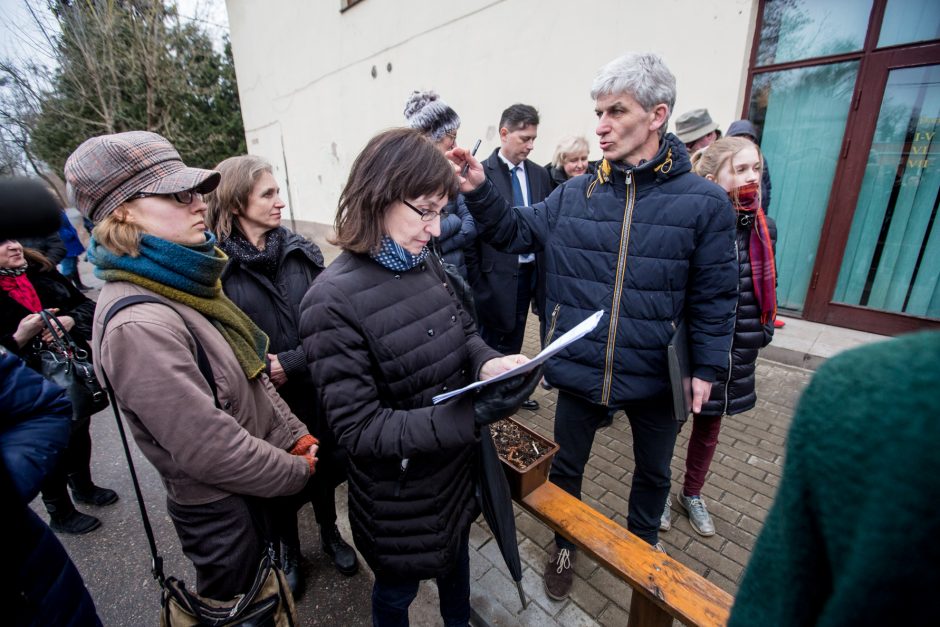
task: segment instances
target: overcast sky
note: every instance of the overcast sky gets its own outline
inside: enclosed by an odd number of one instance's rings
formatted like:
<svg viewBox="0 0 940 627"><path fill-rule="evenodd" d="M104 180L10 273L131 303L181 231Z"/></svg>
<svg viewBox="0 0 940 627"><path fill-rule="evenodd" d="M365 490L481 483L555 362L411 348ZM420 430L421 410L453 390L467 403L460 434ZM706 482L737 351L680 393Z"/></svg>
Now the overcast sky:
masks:
<svg viewBox="0 0 940 627"><path fill-rule="evenodd" d="M26 7L26 0L0 0L0 56L8 58L32 57L36 54L35 42L40 35ZM198 19L202 25L219 42L228 29L227 13L224 0L176 0L180 16L185 19ZM35 7L45 7L45 2L33 0L28 5Z"/></svg>

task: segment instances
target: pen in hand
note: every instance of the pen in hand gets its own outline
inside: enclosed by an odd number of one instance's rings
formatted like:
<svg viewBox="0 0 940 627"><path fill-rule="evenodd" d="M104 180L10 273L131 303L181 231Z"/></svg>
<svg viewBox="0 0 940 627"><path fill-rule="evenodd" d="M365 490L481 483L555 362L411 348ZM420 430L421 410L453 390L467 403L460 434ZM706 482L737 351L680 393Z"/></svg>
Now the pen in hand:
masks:
<svg viewBox="0 0 940 627"><path fill-rule="evenodd" d="M475 144L471 152L471 156L475 156L481 144L482 139L478 139ZM469 160L463 167L461 171L461 176L466 178L469 170Z"/></svg>

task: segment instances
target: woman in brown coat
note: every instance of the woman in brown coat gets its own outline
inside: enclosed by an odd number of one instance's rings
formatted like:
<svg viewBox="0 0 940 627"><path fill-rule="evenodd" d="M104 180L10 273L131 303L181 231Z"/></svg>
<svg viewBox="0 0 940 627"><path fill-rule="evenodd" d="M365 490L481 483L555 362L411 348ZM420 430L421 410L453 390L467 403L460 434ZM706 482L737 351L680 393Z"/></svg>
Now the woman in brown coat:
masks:
<svg viewBox="0 0 940 627"><path fill-rule="evenodd" d="M186 167L173 147L161 136L147 132L129 132L88 139L70 156L64 171L77 208L96 223L88 255L104 285L96 309L92 345L96 352L96 368L108 376L120 408L142 452L157 469L167 490L167 508L186 554L196 568L198 594L223 601L246 591L257 571L265 544L259 524L267 515L264 498L300 492L315 469L316 441L276 393L263 369L269 339L222 293L220 276L227 260L204 225L206 206L201 196L218 185L219 173ZM135 295L155 297L159 303L145 302L120 310L103 329L103 323L116 300ZM197 342L204 350L212 369L213 391L197 363Z"/></svg>

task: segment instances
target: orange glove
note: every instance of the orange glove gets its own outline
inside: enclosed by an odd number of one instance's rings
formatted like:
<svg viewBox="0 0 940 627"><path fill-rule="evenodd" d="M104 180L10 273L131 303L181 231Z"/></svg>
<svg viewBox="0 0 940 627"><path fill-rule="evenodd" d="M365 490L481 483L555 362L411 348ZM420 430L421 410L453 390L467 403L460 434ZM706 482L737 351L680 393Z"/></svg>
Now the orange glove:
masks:
<svg viewBox="0 0 940 627"><path fill-rule="evenodd" d="M310 470L310 474L314 474L317 461L316 452L319 442L314 436L307 434L297 440L290 452L293 455L303 456L308 462Z"/></svg>
<svg viewBox="0 0 940 627"><path fill-rule="evenodd" d="M312 445L317 445L319 444L318 440L314 436L307 434L298 439L290 451L291 454L296 455L306 455Z"/></svg>

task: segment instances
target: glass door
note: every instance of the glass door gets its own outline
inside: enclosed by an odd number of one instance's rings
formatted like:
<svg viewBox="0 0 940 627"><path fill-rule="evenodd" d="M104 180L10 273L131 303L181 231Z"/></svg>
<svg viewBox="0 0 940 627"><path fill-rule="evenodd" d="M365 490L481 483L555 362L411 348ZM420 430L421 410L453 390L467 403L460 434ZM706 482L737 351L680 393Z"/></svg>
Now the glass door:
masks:
<svg viewBox="0 0 940 627"><path fill-rule="evenodd" d="M940 226L936 217L940 203L940 109L940 44L907 50L875 53L862 71L858 112L845 148L846 156L837 177L814 272L819 281L818 289L809 291L805 313L811 319L883 333L896 333L940 324Z"/></svg>

